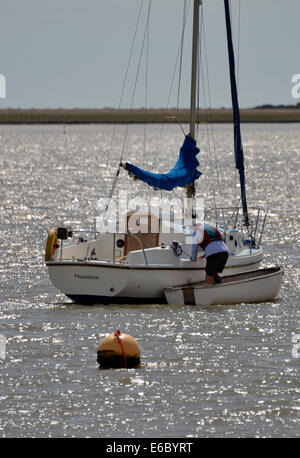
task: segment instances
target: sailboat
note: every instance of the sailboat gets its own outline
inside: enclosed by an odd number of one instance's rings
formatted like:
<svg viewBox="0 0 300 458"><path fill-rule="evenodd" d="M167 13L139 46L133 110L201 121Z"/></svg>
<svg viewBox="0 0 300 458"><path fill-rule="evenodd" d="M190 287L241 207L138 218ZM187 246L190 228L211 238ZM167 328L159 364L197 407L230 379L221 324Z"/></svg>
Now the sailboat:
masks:
<svg viewBox="0 0 300 458"><path fill-rule="evenodd" d="M166 301L164 293L165 289L188 283L198 282L205 279L205 259L199 255L197 261L191 261L191 244L186 242L193 232L193 224L198 220L194 206L196 191L195 181L199 179L201 173L197 168L199 163L196 157L199 151L196 144L197 92L197 82L199 47L199 11L202 6L202 0L193 0L193 20L189 133L185 136L178 160L172 170L165 174L153 174L129 163L120 162L116 175L124 168L135 178L157 189L170 190L181 186L184 190L189 203L187 211L191 218L191 224L177 224L174 219L170 221L168 232L163 229L165 222L161 213L157 214L138 212L126 214L123 223L112 233L95 229L90 240L82 239L80 232L76 234L70 227L51 228L47 238L45 259L51 281L58 290L75 302L107 304L114 303L158 303ZM210 215L210 209L205 210L204 219L219 230L229 249L230 254L223 274L233 275L258 269L259 265L263 258L263 251L260 245L267 215L260 207L248 209L246 196L244 163L236 82L229 5L228 0L224 1L234 125L235 163L240 175L241 206L214 208L215 215L229 211L230 219L220 221ZM141 220L147 223L147 230L132 231L132 226L142 228ZM250 210L255 212L254 217L249 215ZM238 226L241 217L243 222ZM114 186L110 198L115 190Z"/></svg>

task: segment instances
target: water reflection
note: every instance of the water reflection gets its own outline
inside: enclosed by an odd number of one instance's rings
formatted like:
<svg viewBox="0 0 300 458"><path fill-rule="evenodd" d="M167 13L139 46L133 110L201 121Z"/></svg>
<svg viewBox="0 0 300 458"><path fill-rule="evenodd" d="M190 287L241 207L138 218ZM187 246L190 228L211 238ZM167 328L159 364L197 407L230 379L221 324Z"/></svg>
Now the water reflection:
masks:
<svg viewBox="0 0 300 458"><path fill-rule="evenodd" d="M244 129L248 195L251 204L268 204L271 210L265 236L265 265L280 264L284 266L284 280L280 294L275 301L260 304L204 307L197 306L135 305L82 306L71 302L53 288L44 265L44 246L49 227L67 221L75 225L96 216L97 200L112 182L109 174L102 180L104 152L110 140L111 126L71 126L63 136L60 126L1 126L0 175L5 192L2 196L1 216L1 288L0 331L7 339L6 360L0 360L1 405L0 436L7 437L238 437L294 437L298 435L299 403L298 360L292 357L292 334L299 332L298 314L299 302L299 183L297 167L299 156L300 134L296 125L246 125ZM142 363L139 368L99 370L96 360L97 345L103 337L117 328L133 336L140 345ZM234 201L234 185L231 126L221 125L215 131L222 183L222 200ZM160 160L161 170L169 166L166 151L174 151L175 158L180 137L176 126L169 125ZM200 161L203 174L197 191L210 202L211 188L209 166L205 160L207 147L204 135ZM137 148L129 158L138 160L139 147L142 143L142 126L133 126ZM149 150L155 146L158 126L148 127ZM125 174L120 179L120 186L130 191L132 183ZM111 159L113 165L119 151L116 146ZM138 184L138 191L142 194L149 191Z"/></svg>

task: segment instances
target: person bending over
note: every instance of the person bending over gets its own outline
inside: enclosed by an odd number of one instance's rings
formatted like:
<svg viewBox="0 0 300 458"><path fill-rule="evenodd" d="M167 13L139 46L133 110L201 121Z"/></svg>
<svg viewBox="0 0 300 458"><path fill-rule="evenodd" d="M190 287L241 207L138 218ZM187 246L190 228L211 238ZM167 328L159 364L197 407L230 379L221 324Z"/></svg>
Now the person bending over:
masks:
<svg viewBox="0 0 300 458"><path fill-rule="evenodd" d="M205 253L200 257L206 257L206 281L210 284L221 283L221 277L217 274L222 273L228 258L229 253L226 245L223 241L220 232L211 225L205 224L203 225L198 225L194 226L195 231L193 237L192 253L191 260L196 262L199 246L200 246Z"/></svg>

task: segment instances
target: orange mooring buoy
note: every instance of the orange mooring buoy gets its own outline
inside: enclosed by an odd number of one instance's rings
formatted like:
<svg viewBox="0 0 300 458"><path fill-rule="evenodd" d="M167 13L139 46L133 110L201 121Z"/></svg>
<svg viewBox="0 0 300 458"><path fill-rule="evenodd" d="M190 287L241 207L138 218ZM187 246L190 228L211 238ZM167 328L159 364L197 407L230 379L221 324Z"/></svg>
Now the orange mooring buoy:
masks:
<svg viewBox="0 0 300 458"><path fill-rule="evenodd" d="M112 368L118 368L122 367L129 368L136 367L140 362L140 347L134 338L127 334L121 333L118 329L114 333L107 336L99 343L97 350L97 361L101 367Z"/></svg>

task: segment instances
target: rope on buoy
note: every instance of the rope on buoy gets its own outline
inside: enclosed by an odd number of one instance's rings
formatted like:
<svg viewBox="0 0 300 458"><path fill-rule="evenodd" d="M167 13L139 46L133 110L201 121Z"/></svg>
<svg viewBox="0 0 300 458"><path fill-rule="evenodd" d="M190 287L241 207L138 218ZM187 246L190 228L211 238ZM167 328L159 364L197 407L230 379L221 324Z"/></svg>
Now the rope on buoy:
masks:
<svg viewBox="0 0 300 458"><path fill-rule="evenodd" d="M117 329L111 334L104 337L99 344L97 348L97 361L102 368L132 368L137 367L140 363L140 347L134 338L127 334L121 333L119 329Z"/></svg>
<svg viewBox="0 0 300 458"><path fill-rule="evenodd" d="M124 367L127 368L127 360L126 355L122 341L119 336L122 334L118 328L116 331L115 329L114 336L115 338L120 345L121 347L122 353L124 360Z"/></svg>

